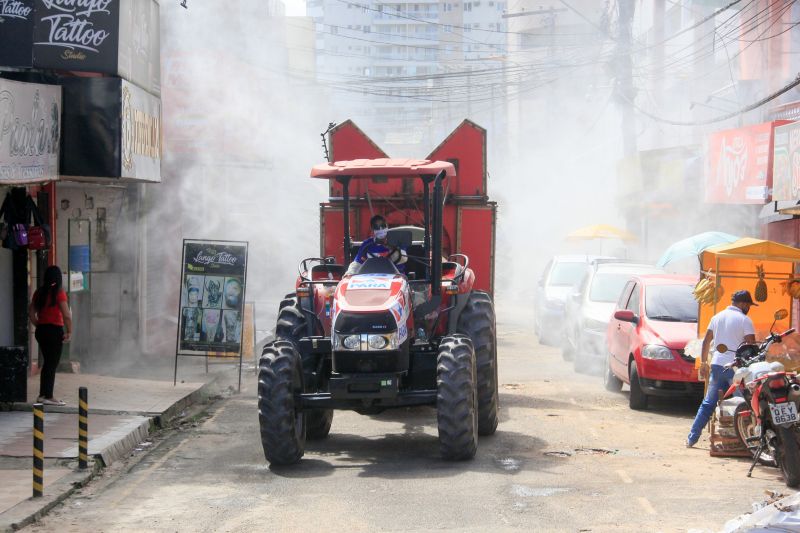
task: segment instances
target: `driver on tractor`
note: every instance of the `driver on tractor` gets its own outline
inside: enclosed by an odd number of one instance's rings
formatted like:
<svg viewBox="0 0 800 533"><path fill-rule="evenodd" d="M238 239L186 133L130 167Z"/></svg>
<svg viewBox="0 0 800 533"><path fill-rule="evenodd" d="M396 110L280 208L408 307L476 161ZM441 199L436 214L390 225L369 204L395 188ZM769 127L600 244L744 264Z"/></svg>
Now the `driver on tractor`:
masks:
<svg viewBox="0 0 800 533"><path fill-rule="evenodd" d="M374 215L370 220L370 225L373 235L365 240L364 240L348 270L349 273L353 273L359 265L365 262L367 258L382 257L386 257L393 262L398 270L401 274L405 274L405 264L408 260L407 251L399 247L390 245L387 240L388 232L388 226L384 217L380 215Z"/></svg>

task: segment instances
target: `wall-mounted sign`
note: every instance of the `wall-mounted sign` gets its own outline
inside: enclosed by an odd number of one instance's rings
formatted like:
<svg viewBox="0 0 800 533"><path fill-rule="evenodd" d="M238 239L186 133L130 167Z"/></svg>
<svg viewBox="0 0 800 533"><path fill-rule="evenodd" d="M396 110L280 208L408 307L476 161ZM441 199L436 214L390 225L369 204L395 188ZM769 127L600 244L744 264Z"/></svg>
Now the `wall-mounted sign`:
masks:
<svg viewBox="0 0 800 533"><path fill-rule="evenodd" d="M34 18L34 0L0 0L0 65L14 67L32 67L32 53Z"/></svg>
<svg viewBox="0 0 800 533"><path fill-rule="evenodd" d="M107 73L118 75L156 94L160 94L159 25L159 6L155 0L35 0L33 15L33 66L37 68Z"/></svg>
<svg viewBox="0 0 800 533"><path fill-rule="evenodd" d="M63 86L64 110L63 126L64 138L62 147L61 170L62 175L72 177L109 177L154 182L162 181L160 172L162 145L161 116L161 104L159 98L124 80L117 78L76 78L59 78L59 83Z"/></svg>
<svg viewBox="0 0 800 533"><path fill-rule="evenodd" d="M800 200L800 121L785 125L775 128L774 135L773 170L773 200L778 201Z"/></svg>
<svg viewBox="0 0 800 533"><path fill-rule="evenodd" d="M18 82L0 78L0 184L20 183L20 184L54 180L59 177L59 147L61 131L61 87Z"/></svg>
<svg viewBox="0 0 800 533"><path fill-rule="evenodd" d="M248 243L244 242L184 240L181 280L178 346L177 355L207 355L211 352L241 354Z"/></svg>
<svg viewBox="0 0 800 533"><path fill-rule="evenodd" d="M763 204L770 200L772 181L773 130L777 126L786 124L786 121L775 121L747 127L716 132L710 136L708 146L705 200L709 203L754 204Z"/></svg>

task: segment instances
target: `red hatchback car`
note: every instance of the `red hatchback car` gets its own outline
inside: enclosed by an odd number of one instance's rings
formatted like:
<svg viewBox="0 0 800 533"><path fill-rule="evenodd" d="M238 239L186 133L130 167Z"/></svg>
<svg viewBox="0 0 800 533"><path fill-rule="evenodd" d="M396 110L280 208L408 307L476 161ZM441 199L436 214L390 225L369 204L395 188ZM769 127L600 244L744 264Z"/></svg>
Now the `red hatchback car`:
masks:
<svg viewBox="0 0 800 533"><path fill-rule="evenodd" d="M608 325L607 334L608 355L605 366L604 379L606 389L619 392L624 382L630 385L630 408L639 410L647 408L649 396L703 396L703 383L699 381L694 366L694 358L683 353L688 341L697 338L697 321L698 305L693 296L692 291L696 280L688 276L666 275L633 276L627 283Z"/></svg>

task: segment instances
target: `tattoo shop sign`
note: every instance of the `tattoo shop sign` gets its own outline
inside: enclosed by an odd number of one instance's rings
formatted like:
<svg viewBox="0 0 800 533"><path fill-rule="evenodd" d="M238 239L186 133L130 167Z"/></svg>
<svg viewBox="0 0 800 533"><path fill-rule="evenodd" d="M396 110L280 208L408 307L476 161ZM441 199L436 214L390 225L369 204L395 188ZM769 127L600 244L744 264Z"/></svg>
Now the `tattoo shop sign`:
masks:
<svg viewBox="0 0 800 533"><path fill-rule="evenodd" d="M134 83L155 94L160 94L159 23L159 6L155 0L35 0L33 14L33 66L39 68L97 72L117 75Z"/></svg>
<svg viewBox="0 0 800 533"><path fill-rule="evenodd" d="M59 149L61 129L61 87L46 85L17 82L0 78L0 184L21 184L55 180L59 178Z"/></svg>
<svg viewBox="0 0 800 533"><path fill-rule="evenodd" d="M33 18L34 0L0 0L0 65L12 67L23 67L30 68L32 64Z"/></svg>
<svg viewBox="0 0 800 533"><path fill-rule="evenodd" d="M247 264L248 242L184 240L181 279L179 329L177 355L208 355L212 351L238 355L241 349Z"/></svg>

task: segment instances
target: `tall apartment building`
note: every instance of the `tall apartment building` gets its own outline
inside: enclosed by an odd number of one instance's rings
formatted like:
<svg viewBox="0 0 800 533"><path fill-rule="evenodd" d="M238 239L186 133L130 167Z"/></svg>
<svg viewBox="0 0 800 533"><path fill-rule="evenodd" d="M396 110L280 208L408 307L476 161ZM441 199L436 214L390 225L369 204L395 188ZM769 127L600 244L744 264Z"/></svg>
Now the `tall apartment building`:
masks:
<svg viewBox="0 0 800 533"><path fill-rule="evenodd" d="M497 69L496 58L505 54L505 23L502 17L505 1L443 2L430 0L355 2L340 0L307 0L307 14L315 21L317 61L316 70L317 79L330 89L330 100L339 114L329 120L353 119L393 155L417 155L439 141L441 136L469 114L474 100L487 91L486 81L471 80L470 70L484 70L483 62L489 62Z"/></svg>

